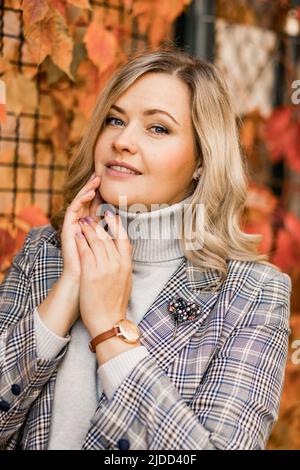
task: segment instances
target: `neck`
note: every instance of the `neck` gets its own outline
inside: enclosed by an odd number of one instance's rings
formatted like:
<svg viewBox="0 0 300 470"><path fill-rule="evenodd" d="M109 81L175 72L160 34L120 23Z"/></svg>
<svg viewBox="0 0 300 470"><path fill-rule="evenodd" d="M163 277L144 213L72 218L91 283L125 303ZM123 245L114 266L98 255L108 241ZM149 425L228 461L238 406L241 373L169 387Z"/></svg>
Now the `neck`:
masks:
<svg viewBox="0 0 300 470"><path fill-rule="evenodd" d="M183 200L172 205L154 205L155 209L146 212L118 210L122 223L127 232L132 248L132 260L143 262L164 262L184 257L184 253L180 245L179 236L180 238L180 227L183 222L184 204L188 204L191 197L191 195Z"/></svg>

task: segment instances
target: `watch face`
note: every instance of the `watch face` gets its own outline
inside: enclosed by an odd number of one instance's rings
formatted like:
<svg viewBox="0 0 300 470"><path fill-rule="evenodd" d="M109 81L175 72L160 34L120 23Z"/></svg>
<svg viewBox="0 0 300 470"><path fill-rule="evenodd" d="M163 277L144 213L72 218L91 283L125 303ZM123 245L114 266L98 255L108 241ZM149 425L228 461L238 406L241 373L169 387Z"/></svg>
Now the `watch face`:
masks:
<svg viewBox="0 0 300 470"><path fill-rule="evenodd" d="M140 335L140 331L138 327L132 322L128 320L122 320L119 324L119 328L121 333L124 338L124 340L130 343L134 343L139 339Z"/></svg>

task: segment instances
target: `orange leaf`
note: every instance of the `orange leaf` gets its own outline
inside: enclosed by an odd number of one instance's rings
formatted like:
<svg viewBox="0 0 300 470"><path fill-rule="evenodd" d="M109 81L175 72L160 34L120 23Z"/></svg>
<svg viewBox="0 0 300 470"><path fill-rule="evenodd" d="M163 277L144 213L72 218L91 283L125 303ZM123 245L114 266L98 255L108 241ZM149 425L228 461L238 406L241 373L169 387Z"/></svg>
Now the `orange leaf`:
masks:
<svg viewBox="0 0 300 470"><path fill-rule="evenodd" d="M113 64L115 60L117 55L118 45L115 35L101 26L99 23L93 21L89 26L86 33L84 37L84 41L86 45L89 57L92 61L100 70L102 72L104 71Z"/></svg>
<svg viewBox="0 0 300 470"><path fill-rule="evenodd" d="M23 0L22 4L23 16L24 20L26 24L31 23L36 23L43 20L45 17L47 13L49 8L48 4L46 0Z"/></svg>
<svg viewBox="0 0 300 470"><path fill-rule="evenodd" d="M182 0L174 0L171 2L168 0L155 0L156 5L155 6L155 11L158 15L162 16L165 20L166 21L170 23L174 21L178 15L182 12L185 2Z"/></svg>
<svg viewBox="0 0 300 470"><path fill-rule="evenodd" d="M92 9L92 8L89 3L89 0L67 0L67 3L71 4L79 8L86 9Z"/></svg>
<svg viewBox="0 0 300 470"><path fill-rule="evenodd" d="M24 35L27 42L30 53L34 62L38 65L42 63L47 56L47 55L51 53L52 47L52 39L48 29L46 21L41 21L36 23L24 22Z"/></svg>
<svg viewBox="0 0 300 470"><path fill-rule="evenodd" d="M56 8L50 8L41 21L31 23L29 15L24 16L24 33L29 49L34 61L39 65L43 62L47 55L51 55L53 62L68 75L71 80L75 80L70 71L70 67L72 59L73 47L73 42L71 37L68 32L66 23L63 15Z"/></svg>
<svg viewBox="0 0 300 470"><path fill-rule="evenodd" d="M0 103L0 123L6 123L7 121L6 109L6 105Z"/></svg>
<svg viewBox="0 0 300 470"><path fill-rule="evenodd" d="M12 77L7 83L7 109L17 114L18 115L22 112L33 112L36 110L38 99L36 84L36 82L26 78L23 74L17 74Z"/></svg>
<svg viewBox="0 0 300 470"><path fill-rule="evenodd" d="M66 7L65 0L48 0L48 2L51 6L51 8L54 7L64 18L66 14Z"/></svg>
<svg viewBox="0 0 300 470"><path fill-rule="evenodd" d="M66 24L64 19L58 12L54 11L49 19L49 31L51 36L52 42L52 50L51 57L54 63L69 76L70 79L74 81L74 77L72 75L70 71L70 66L72 61L73 45L73 41L67 30Z"/></svg>
<svg viewBox="0 0 300 470"><path fill-rule="evenodd" d="M49 223L49 219L47 217L44 213L41 207L36 205L31 205L33 206L27 206L21 209L21 211L17 214L18 218L30 225L32 227L44 225Z"/></svg>

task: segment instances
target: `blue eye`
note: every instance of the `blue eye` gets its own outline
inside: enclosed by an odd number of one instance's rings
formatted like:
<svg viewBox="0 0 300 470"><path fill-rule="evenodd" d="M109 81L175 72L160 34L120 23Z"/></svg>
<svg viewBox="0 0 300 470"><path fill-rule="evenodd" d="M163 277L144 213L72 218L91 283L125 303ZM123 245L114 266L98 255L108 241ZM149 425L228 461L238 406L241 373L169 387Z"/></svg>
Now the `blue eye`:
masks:
<svg viewBox="0 0 300 470"><path fill-rule="evenodd" d="M158 132L158 134L159 134L163 133L168 134L168 129L165 128L161 126L151 126L157 129L161 129L163 132Z"/></svg>
<svg viewBox="0 0 300 470"><path fill-rule="evenodd" d="M120 119L113 117L107 117L105 121L107 123L111 123L112 120L114 120L122 122Z"/></svg>
<svg viewBox="0 0 300 470"><path fill-rule="evenodd" d="M163 132L155 132L155 134L168 134L169 132L167 128L158 125L154 125L150 127L152 128L159 129ZM105 123L108 124L112 123L113 127L114 126L119 124L113 124L112 121L119 121L120 123L124 123L123 122L121 119L111 116L112 117L108 117L105 119Z"/></svg>

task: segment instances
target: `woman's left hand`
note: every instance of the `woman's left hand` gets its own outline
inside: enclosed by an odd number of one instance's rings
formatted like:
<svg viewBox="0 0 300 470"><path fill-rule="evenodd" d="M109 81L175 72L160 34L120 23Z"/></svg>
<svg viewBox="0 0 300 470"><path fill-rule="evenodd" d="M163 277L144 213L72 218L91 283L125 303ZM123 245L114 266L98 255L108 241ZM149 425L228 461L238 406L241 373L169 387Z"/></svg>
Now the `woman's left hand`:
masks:
<svg viewBox="0 0 300 470"><path fill-rule="evenodd" d="M82 223L83 219L79 219L83 234L82 238L76 237L81 266L80 287L79 297L81 318L92 338L110 329L120 320L125 317L132 286L132 263L131 258L132 248L126 231L123 226L120 218L116 214L111 217L105 215L105 219L111 231L113 238L106 232L100 223L96 223L92 218L88 218L91 223Z"/></svg>

